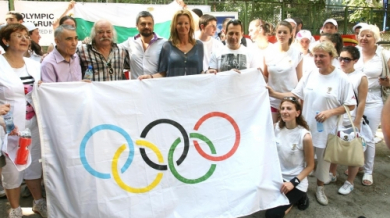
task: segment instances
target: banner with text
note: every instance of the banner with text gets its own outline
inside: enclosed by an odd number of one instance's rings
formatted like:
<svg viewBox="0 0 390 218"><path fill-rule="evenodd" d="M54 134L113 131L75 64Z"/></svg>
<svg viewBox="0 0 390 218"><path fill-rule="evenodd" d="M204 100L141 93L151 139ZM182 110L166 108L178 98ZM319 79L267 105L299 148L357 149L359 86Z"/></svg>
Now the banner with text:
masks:
<svg viewBox="0 0 390 218"><path fill-rule="evenodd" d="M9 11L8 8L8 3L10 2L6 1L0 1L0 24L7 22L5 21L6 17L6 13Z"/></svg>
<svg viewBox="0 0 390 218"><path fill-rule="evenodd" d="M215 75L211 74L157 79L108 82L100 82L44 83L34 91L33 97L40 128L42 151L42 160L47 197L49 217L85 218L128 217L140 218L155 217L163 218L186 217L239 217L279 205L288 204L288 199L280 193L282 179L275 142L268 95L262 74L257 69L249 69L240 74L228 72Z"/></svg>

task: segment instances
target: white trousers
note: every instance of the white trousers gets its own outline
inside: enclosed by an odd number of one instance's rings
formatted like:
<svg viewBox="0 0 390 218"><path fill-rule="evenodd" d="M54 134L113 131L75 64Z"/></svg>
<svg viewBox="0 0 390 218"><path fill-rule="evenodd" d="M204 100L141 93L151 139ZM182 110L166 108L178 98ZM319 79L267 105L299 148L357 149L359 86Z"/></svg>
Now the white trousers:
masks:
<svg viewBox="0 0 390 218"><path fill-rule="evenodd" d="M380 122L383 105L379 104L374 106L372 105L367 105L365 109L364 113L367 117L369 121L369 126L373 135L371 141L367 141L367 148L365 152L365 160L364 169L365 173L372 175L374 163L375 155L375 144L374 140L376 132L378 129Z"/></svg>

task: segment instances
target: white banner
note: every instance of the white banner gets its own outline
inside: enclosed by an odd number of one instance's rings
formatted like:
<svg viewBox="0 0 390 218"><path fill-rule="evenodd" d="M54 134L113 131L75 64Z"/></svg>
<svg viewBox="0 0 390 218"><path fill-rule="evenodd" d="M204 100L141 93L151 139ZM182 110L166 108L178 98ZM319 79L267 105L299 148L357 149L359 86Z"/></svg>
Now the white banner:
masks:
<svg viewBox="0 0 390 218"><path fill-rule="evenodd" d="M280 193L282 179L275 142L268 96L262 74L253 68L240 74L230 72L214 75L199 75L157 79L105 82L44 83L34 91L33 97L40 128L42 148L42 159L48 204L49 217L85 218L130 217L138 218L221 217L239 217L269 208L288 203L287 198Z"/></svg>
<svg viewBox="0 0 390 218"><path fill-rule="evenodd" d="M39 44L42 46L47 46L54 42L54 32L52 24L57 19L64 13L68 6L69 2L45 2L23 1L14 1L15 11L16 11L22 14L24 18L24 22L33 22L39 29L40 34L42 38L40 40Z"/></svg>
<svg viewBox="0 0 390 218"><path fill-rule="evenodd" d="M8 11L9 11L8 8L9 8L8 5L8 1L0 1L0 24L5 23L6 23L5 18L7 16L5 16Z"/></svg>

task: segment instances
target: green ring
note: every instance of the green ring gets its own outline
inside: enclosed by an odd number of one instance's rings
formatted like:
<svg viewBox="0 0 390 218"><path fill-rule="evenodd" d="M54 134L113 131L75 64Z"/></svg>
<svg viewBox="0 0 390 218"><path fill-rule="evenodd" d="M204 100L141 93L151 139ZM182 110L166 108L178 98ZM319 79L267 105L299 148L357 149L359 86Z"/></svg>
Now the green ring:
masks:
<svg viewBox="0 0 390 218"><path fill-rule="evenodd" d="M185 178L179 174L174 165L173 156L173 154L176 148L181 141L181 139L177 138L173 143L170 148L168 155L168 164L171 171L175 178L184 183L189 184L196 184L204 181L211 177L214 172L216 168L216 164L211 164L210 168L206 174L196 179L189 179ZM201 140L205 142L210 148L212 154L216 154L216 151L214 146L210 140L205 136L198 133L190 133L190 138L196 138Z"/></svg>

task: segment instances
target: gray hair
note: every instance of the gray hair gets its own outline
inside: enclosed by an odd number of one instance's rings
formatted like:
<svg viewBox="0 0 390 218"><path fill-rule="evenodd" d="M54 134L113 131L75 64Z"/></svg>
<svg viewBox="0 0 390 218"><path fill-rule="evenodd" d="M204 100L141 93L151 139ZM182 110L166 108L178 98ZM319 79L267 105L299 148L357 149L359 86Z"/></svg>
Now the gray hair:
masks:
<svg viewBox="0 0 390 218"><path fill-rule="evenodd" d="M368 24L368 25L361 26L363 27L360 29L358 37L360 38L360 33L364 31L368 31L372 32L375 39L375 43L376 42L380 41L380 32L379 28L375 25Z"/></svg>
<svg viewBox="0 0 390 218"><path fill-rule="evenodd" d="M75 31L77 30L72 26L70 25L64 25L64 24L59 26L55 29L54 33L54 37L56 38L60 36L64 31L64 30Z"/></svg>
<svg viewBox="0 0 390 218"><path fill-rule="evenodd" d="M112 41L112 42L117 43L117 33L115 29L111 23L109 21L105 20L100 20L96 22L95 23L91 30L90 37L90 38L93 43L95 42L96 30L96 26L101 22L106 22L110 24L113 36Z"/></svg>
<svg viewBox="0 0 390 218"><path fill-rule="evenodd" d="M143 17L151 17L154 23L154 18L152 14L148 11L141 11L141 13L140 11L136 17L136 24L138 24L140 18Z"/></svg>

